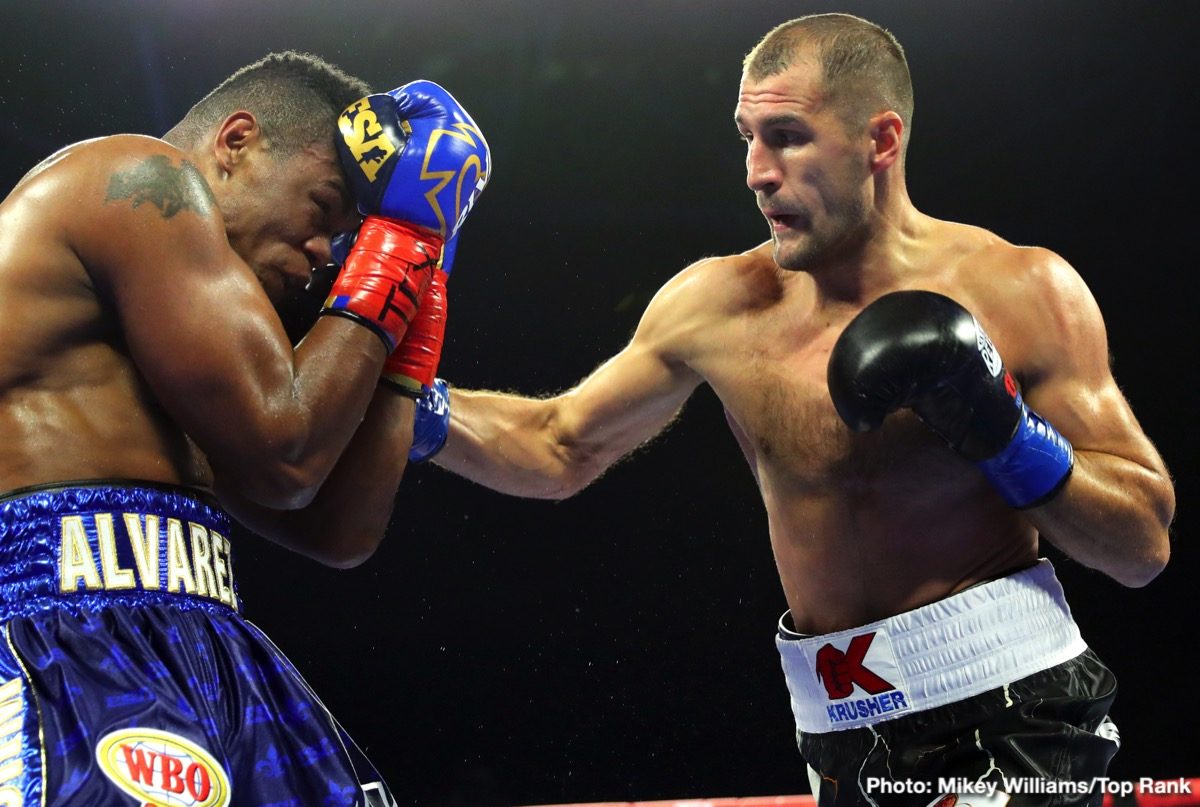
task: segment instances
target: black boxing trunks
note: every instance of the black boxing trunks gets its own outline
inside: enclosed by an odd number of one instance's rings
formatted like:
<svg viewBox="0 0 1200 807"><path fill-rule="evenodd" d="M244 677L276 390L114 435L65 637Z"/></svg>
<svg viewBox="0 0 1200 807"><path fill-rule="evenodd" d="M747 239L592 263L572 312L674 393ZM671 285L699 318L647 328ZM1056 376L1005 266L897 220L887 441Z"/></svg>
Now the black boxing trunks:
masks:
<svg viewBox="0 0 1200 807"><path fill-rule="evenodd" d="M1116 692L1116 679L1081 639L1049 560L1033 567L969 589L929 605L861 627L820 636L798 635L781 619L777 639L797 726L797 736L819 807L923 805L988 807L1036 805L1101 805L1103 778L1120 742L1107 714Z"/></svg>
<svg viewBox="0 0 1200 807"><path fill-rule="evenodd" d="M54 805L221 807L228 805L395 805L379 776L278 649L240 614L231 561L228 516L196 492L150 485L128 486L73 483L70 487L26 489L0 499L0 807Z"/></svg>

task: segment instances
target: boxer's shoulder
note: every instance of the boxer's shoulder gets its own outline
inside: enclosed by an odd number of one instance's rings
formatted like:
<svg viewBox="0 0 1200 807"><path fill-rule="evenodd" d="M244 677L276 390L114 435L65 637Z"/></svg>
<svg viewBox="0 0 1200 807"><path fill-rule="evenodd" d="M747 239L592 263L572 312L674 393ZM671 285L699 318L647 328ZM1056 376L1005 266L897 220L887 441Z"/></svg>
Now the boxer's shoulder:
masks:
<svg viewBox="0 0 1200 807"><path fill-rule="evenodd" d="M763 297L766 293L757 287L762 281L758 259L746 253L735 255L711 257L694 262L677 273L662 286L651 301L638 328L639 341L643 344L655 343L666 353L686 361L700 351L710 348L725 341L737 313L751 308L753 299Z"/></svg>
<svg viewBox="0 0 1200 807"><path fill-rule="evenodd" d="M105 183L111 175L157 157L159 162L165 161L169 164L179 165L185 158L180 150L158 138L134 134L118 134L81 141L63 147L44 159L27 172L14 188L14 194L32 192L40 195L51 192L57 187L66 184L76 186L89 181Z"/></svg>
<svg viewBox="0 0 1200 807"><path fill-rule="evenodd" d="M931 273L944 282L959 286L968 292L977 287L989 288L1005 285L1018 292L1020 284L1033 286L1063 281L1066 275L1075 275L1074 271L1063 258L1045 247L1016 244L983 227L950 222L937 222L928 237L925 261Z"/></svg>
<svg viewBox="0 0 1200 807"><path fill-rule="evenodd" d="M1047 248L1013 243L984 228L951 222L936 221L925 234L918 258L915 262L916 269L900 287L936 291L957 300L987 325L990 320L1009 316L1028 317L1050 306L1079 301L1079 296L1087 291L1075 270L1059 255Z"/></svg>
<svg viewBox="0 0 1200 807"><path fill-rule="evenodd" d="M1091 343L1103 328L1101 314L1084 280L1068 261L1049 248L1016 244L981 228L953 224L942 231L930 262L933 267L926 283L915 285L942 293L962 303L981 324L1003 354L1012 371L1024 383L1039 376L1067 344Z"/></svg>
<svg viewBox="0 0 1200 807"><path fill-rule="evenodd" d="M661 306L669 305L680 316L693 316L706 313L716 316L726 316L750 308L762 307L777 301L783 296L783 282L779 270L770 256L770 245L766 244L752 250L732 255L708 257L692 263L674 276L661 288L654 303Z"/></svg>
<svg viewBox="0 0 1200 807"><path fill-rule="evenodd" d="M5 228L35 228L43 239L51 237L78 248L94 241L114 241L114 234L132 226L141 227L149 211L157 211L159 218L171 218L183 210L196 211L209 229L219 221L211 190L198 167L180 150L160 139L138 135L115 135L75 143L52 154L27 173L4 202ZM142 231L139 238L151 235Z"/></svg>
<svg viewBox="0 0 1200 807"><path fill-rule="evenodd" d="M204 216L214 214L215 206L212 191L200 168L191 156L162 140L138 135L118 135L95 143L92 152L94 179L103 185L103 204L120 209L138 208L144 205L157 210L163 218L170 218L183 211L192 211Z"/></svg>

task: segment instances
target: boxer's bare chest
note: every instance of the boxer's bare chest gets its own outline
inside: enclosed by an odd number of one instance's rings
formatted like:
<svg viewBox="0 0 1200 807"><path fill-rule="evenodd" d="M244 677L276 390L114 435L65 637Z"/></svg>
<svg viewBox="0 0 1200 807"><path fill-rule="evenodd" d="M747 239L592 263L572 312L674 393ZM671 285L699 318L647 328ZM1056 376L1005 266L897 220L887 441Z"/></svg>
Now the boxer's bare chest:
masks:
<svg viewBox="0 0 1200 807"><path fill-rule="evenodd" d="M702 372L746 435L752 463L778 487L806 492L868 488L908 493L918 479L924 483L961 476L962 466L945 445L909 411L899 411L888 418L880 430L862 435L852 432L837 415L829 395L826 376L829 357L835 343L858 309L848 307L823 312L806 305L781 305L740 318L719 341L725 347L709 352Z"/></svg>
<svg viewBox="0 0 1200 807"><path fill-rule="evenodd" d="M828 356L855 311L844 316L800 321L758 317L742 325L739 336L727 335L725 351L712 350L702 370L743 434L739 440L756 475L770 521L772 546L788 604L803 631L820 632L841 629L920 605L951 593L952 589L1013 567L1014 525L981 501L987 494L981 477L909 410L889 414L880 429L864 434L853 433L836 414L826 381Z"/></svg>

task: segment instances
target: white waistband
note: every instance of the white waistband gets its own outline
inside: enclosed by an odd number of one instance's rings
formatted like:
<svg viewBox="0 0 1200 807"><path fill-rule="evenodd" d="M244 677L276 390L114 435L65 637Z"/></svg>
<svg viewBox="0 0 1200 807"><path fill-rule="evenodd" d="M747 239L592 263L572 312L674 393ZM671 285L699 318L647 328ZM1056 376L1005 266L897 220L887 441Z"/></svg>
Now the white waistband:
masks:
<svg viewBox="0 0 1200 807"><path fill-rule="evenodd" d="M958 701L1004 685L1074 658L1086 649L1050 562L1044 559L1029 569L968 589L934 603L857 628L819 636L803 637L784 627L782 618L776 639L798 729L809 734L857 728Z"/></svg>

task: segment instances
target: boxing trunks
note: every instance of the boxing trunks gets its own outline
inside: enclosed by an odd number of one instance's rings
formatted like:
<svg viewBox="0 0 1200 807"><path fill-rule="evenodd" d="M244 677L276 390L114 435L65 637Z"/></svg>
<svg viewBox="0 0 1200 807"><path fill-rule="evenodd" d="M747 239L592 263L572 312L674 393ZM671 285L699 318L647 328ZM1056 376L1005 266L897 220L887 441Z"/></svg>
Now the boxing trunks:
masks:
<svg viewBox="0 0 1200 807"><path fill-rule="evenodd" d="M1119 745L1115 728L1106 715L1116 692L1116 678L1084 644L1049 561L1043 560L1031 568L965 590L940 601L861 627L820 636L803 636L790 629L788 613L780 622L777 640L796 722L798 742L819 807L858 805L973 805L1101 805L1103 786L1092 779L1103 776Z"/></svg>
<svg viewBox="0 0 1200 807"><path fill-rule="evenodd" d="M147 484L134 487L73 482L71 486L23 489L0 499L0 807L51 805L213 807L228 805L351 805L369 807L395 804L379 777L291 665L263 633L241 617L231 561L228 516L196 492Z"/></svg>

